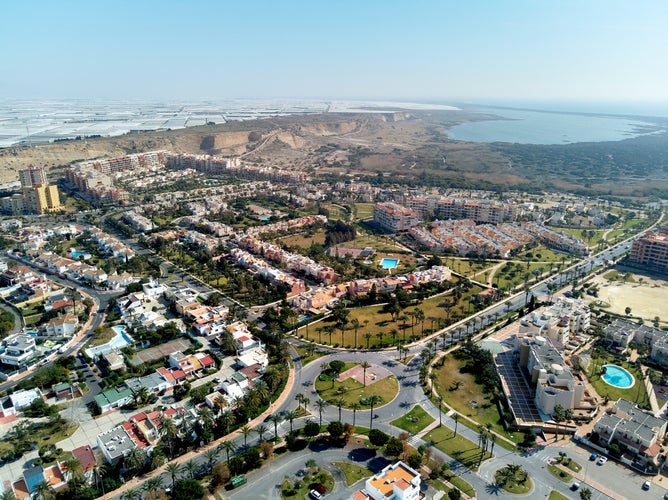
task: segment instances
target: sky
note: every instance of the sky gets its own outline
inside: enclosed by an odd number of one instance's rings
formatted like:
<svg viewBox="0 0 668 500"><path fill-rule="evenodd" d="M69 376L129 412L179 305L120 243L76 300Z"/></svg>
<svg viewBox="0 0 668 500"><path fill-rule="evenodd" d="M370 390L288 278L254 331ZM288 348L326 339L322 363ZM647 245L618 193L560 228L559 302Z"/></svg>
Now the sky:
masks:
<svg viewBox="0 0 668 500"><path fill-rule="evenodd" d="M388 1L360 0L254 0L104 0L68 1L6 0L0 8L0 98L208 99L247 98L400 99L446 102L524 100L668 102L668 0L482 0Z"/></svg>

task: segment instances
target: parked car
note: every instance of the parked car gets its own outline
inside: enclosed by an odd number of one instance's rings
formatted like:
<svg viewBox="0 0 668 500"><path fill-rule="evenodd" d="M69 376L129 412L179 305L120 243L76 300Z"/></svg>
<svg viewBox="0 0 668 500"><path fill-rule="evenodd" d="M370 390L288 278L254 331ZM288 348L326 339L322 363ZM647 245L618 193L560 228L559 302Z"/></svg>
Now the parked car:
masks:
<svg viewBox="0 0 668 500"><path fill-rule="evenodd" d="M315 500L319 500L323 497L322 496L317 490L313 489L309 492L310 497Z"/></svg>
<svg viewBox="0 0 668 500"><path fill-rule="evenodd" d="M574 481L571 486L571 489L574 491L578 490L580 487L580 483L578 481Z"/></svg>
<svg viewBox="0 0 668 500"><path fill-rule="evenodd" d="M595 452L591 454L589 458L591 461L595 461L598 457L599 456L598 453Z"/></svg>
<svg viewBox="0 0 668 500"><path fill-rule="evenodd" d="M651 482L648 480L647 480L643 483L642 488L644 490L649 490L651 485Z"/></svg>
<svg viewBox="0 0 668 500"><path fill-rule="evenodd" d="M598 465L604 465L607 461L608 460L607 457L603 456L601 456L598 460Z"/></svg>
<svg viewBox="0 0 668 500"><path fill-rule="evenodd" d="M322 484L316 484L314 488L315 489L320 493L323 494L325 494L327 490L326 491L326 487Z"/></svg>

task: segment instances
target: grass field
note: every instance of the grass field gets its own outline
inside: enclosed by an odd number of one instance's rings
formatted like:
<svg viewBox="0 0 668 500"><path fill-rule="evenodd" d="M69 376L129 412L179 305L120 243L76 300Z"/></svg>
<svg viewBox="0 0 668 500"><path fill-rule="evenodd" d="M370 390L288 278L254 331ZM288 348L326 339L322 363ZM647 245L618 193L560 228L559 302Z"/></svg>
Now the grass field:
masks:
<svg viewBox="0 0 668 500"><path fill-rule="evenodd" d="M566 496L555 490L552 490L549 495L548 500L571 500Z"/></svg>
<svg viewBox="0 0 668 500"><path fill-rule="evenodd" d="M341 470L344 474L346 478L346 486L350 487L358 481L364 478L370 477L374 474L370 469L352 463L344 462L332 462L332 466L333 465Z"/></svg>
<svg viewBox="0 0 668 500"><path fill-rule="evenodd" d="M606 353L602 358L596 358L595 364L593 359L588 373L589 381L601 397L607 397L610 401L615 401L621 398L636 402L640 407L649 408L649 401L641 373L636 369L634 365L627 362L619 362L614 360L614 358ZM634 376L634 385L627 389L622 389L611 385L605 382L602 378L597 367L600 367L607 363L620 365L628 371Z"/></svg>
<svg viewBox="0 0 668 500"><path fill-rule="evenodd" d="M430 415L420 406L414 406L407 414L391 422L393 426L400 428L412 434L416 434L436 420Z"/></svg>
<svg viewBox="0 0 668 500"><path fill-rule="evenodd" d="M427 434L424 439L432 444L442 452L454 458L467 467L476 470L481 457L482 449L472 442L458 434L455 436L453 430L446 426L442 426L434 429ZM482 458L484 460L492 457L488 450Z"/></svg>
<svg viewBox="0 0 668 500"><path fill-rule="evenodd" d="M116 334L114 330L108 327L99 332L94 333L93 339L89 342L88 347L98 346L106 343L110 341Z"/></svg>
<svg viewBox="0 0 668 500"><path fill-rule="evenodd" d="M491 425L493 431L516 442L521 442L521 433L510 434L504 430L497 407L493 402L491 396L483 393L480 385L475 382L473 375L459 371L465 364L465 360L459 360L450 355L445 358L445 363L440 367L434 370L436 377L434 381L437 393L444 397L444 402L453 408L458 413L469 417L482 425ZM502 443L501 439L497 440L497 444ZM458 384L459 388L455 389Z"/></svg>
<svg viewBox="0 0 668 500"><path fill-rule="evenodd" d="M406 321L405 339L404 337L403 320L393 321L390 314L383 311L381 305L361 308L351 309L347 319L350 323L356 318L360 324L356 339L354 330L349 326L342 338L340 330L334 329L331 338L332 343L348 347L367 348L374 348L381 347L389 347L398 343L405 344L410 338L412 334L410 323L410 316ZM423 326L426 333L432 326L432 317L435 326L439 318L444 321L448 316L443 306L448 300L447 295L428 299L419 304L405 308L401 314L406 314L418 307L424 312L425 319L424 324L415 324L413 330L416 337L420 336ZM320 322L316 327L310 327L309 338L306 340L315 340L321 343L331 341L326 329L334 326L333 318ZM450 308L450 318L465 315L464 311L467 306L467 297L481 292L482 288L474 286L462 297L457 305ZM306 336L305 329L301 329L300 334ZM368 332L370 337L365 337Z"/></svg>
<svg viewBox="0 0 668 500"><path fill-rule="evenodd" d="M357 219L359 220L368 219L373 217L373 209L374 203L355 203L357 214Z"/></svg>
<svg viewBox="0 0 668 500"><path fill-rule="evenodd" d="M313 244L325 244L325 230L315 232L313 235L301 234L297 234L284 237L279 239L280 242L285 244L291 247L294 246L305 248L309 247Z"/></svg>
<svg viewBox="0 0 668 500"><path fill-rule="evenodd" d="M302 478L297 479L291 478L287 478L282 482L280 493L282 498L306 498L309 491L315 485L319 483L324 485L328 492L331 492L334 487L335 483L333 476L327 470L317 467L312 469L308 469L308 473Z"/></svg>
<svg viewBox="0 0 668 500"><path fill-rule="evenodd" d="M551 473L556 477L561 480L565 482L569 482L572 480L573 476L555 465L549 464L547 467L550 473Z"/></svg>
<svg viewBox="0 0 668 500"><path fill-rule="evenodd" d="M349 409L354 402L360 404L360 398L376 395L383 398L382 403L374 405L374 410L381 407L391 401L398 393L399 385L395 377L392 375L364 387L363 384L351 378L346 379L342 382L334 381L324 381L317 378L315 382L315 389L320 397L331 404L339 399L343 399L345 403L342 407ZM367 405L362 408L367 409Z"/></svg>

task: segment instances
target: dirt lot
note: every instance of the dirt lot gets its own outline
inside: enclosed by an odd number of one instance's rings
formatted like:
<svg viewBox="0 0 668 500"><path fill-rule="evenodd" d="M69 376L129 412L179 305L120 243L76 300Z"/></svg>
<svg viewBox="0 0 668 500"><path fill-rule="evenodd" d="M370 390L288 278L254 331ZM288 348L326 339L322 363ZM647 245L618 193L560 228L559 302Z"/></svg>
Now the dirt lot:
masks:
<svg viewBox="0 0 668 500"><path fill-rule="evenodd" d="M592 281L599 286L598 299L586 295L589 304L600 300L608 303L610 307L604 309L619 314L625 314L625 307L631 307L631 316L641 318L648 322L653 320L657 316L661 318L661 325L668 324L668 311L666 307L668 303L668 281L645 275L631 273L627 282L617 281L610 281L602 276L598 276Z"/></svg>

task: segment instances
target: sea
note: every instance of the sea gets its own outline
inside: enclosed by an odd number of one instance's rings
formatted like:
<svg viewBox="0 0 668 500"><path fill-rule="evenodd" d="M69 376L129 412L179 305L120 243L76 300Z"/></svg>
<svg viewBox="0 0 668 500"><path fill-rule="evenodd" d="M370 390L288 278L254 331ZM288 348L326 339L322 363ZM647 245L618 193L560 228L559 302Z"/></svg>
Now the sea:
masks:
<svg viewBox="0 0 668 500"><path fill-rule="evenodd" d="M466 111L488 115L495 115L496 119L468 122L448 128L445 132L450 139L472 142L498 142L528 144L564 144L586 142L618 141L649 134L665 134L668 130L668 105L633 105L593 103L589 104L543 103L520 103L516 105L472 105L462 106Z"/></svg>

